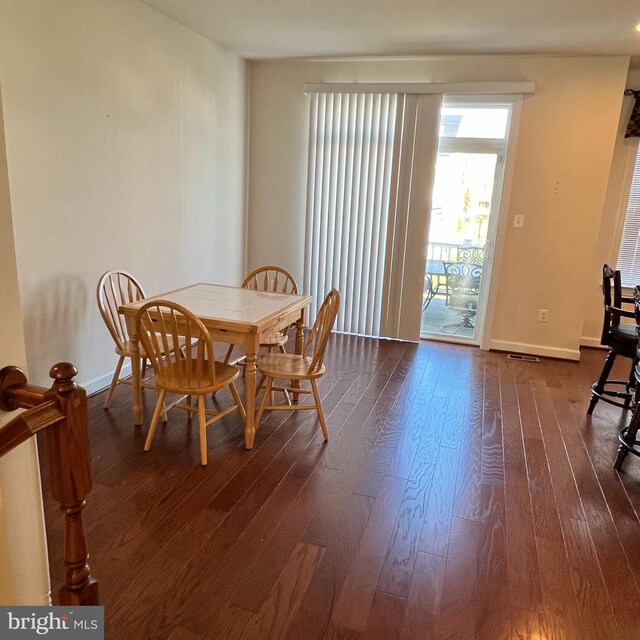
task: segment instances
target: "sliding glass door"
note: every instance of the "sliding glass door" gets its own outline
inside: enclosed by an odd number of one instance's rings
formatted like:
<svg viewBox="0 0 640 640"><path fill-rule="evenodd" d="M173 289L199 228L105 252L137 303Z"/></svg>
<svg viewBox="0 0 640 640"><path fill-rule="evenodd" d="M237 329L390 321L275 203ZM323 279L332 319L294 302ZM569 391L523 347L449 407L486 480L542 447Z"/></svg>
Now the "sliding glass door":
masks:
<svg viewBox="0 0 640 640"><path fill-rule="evenodd" d="M511 117L511 105L485 102L450 101L445 98L441 112L439 139L426 258L421 323L421 337L479 344L486 310L487 292L491 269L503 181L504 158Z"/></svg>
<svg viewBox="0 0 640 640"><path fill-rule="evenodd" d="M315 298L310 317L315 317L316 307L332 286L341 290L344 301L336 322L336 330L361 335L412 340L424 337L479 343L482 333L504 172L503 168L513 102L489 97L449 99L438 93L371 93L356 86L350 93L323 92L321 85L310 93L309 150L306 219L304 291Z"/></svg>

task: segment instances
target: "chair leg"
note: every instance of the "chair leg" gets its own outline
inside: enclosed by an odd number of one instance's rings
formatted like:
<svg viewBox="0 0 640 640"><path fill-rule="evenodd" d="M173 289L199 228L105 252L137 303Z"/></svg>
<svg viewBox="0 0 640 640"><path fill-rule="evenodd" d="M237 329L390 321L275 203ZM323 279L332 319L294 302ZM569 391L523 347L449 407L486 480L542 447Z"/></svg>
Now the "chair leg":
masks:
<svg viewBox="0 0 640 640"><path fill-rule="evenodd" d="M635 442L640 425L640 410L636 409L634 412L626 432L623 439L627 445L626 447L622 444L620 444L614 466L615 470L621 470L623 463L629 452L629 448L632 448Z"/></svg>
<svg viewBox="0 0 640 640"><path fill-rule="evenodd" d="M107 395L105 399L104 408L107 409L116 386L118 382L119 377L123 363L125 358L124 356L120 356L119 360L114 373Z"/></svg>
<svg viewBox="0 0 640 640"><path fill-rule="evenodd" d="M240 398L235 385L232 381L230 384L230 390L236 405L243 421L246 423L246 412Z"/></svg>
<svg viewBox="0 0 640 640"><path fill-rule="evenodd" d="M146 376L147 364L148 361L146 357L142 358L141 377L142 380L144 380ZM142 390L144 390L144 387L142 387Z"/></svg>
<svg viewBox="0 0 640 640"><path fill-rule="evenodd" d="M144 447L144 450L147 451L150 449L152 441L154 437L157 426L161 413L164 408L164 401L166 392L163 388L159 392L157 401L147 437Z"/></svg>
<svg viewBox="0 0 640 640"><path fill-rule="evenodd" d="M208 461L207 456L206 422L205 401L205 395L198 395L198 409L199 431L200 445L201 465L206 466Z"/></svg>
<svg viewBox="0 0 640 640"><path fill-rule="evenodd" d="M445 329L453 328L456 330L452 333L457 334L461 329L466 328L475 329L475 325L471 321L471 316L467 314L464 314L461 320L457 323L451 323L440 326L443 333Z"/></svg>
<svg viewBox="0 0 640 640"><path fill-rule="evenodd" d="M275 405L275 392L271 389L270 396L270 402L272 406ZM278 347L270 346L268 348L268 353L273 353L277 348Z"/></svg>
<svg viewBox="0 0 640 640"><path fill-rule="evenodd" d="M316 404L317 411L325 443L329 439L327 426L323 410L320 396L315 379L311 379L311 384Z"/></svg>
<svg viewBox="0 0 640 640"><path fill-rule="evenodd" d="M266 378L267 385L261 402L258 411L256 415L254 425L255 423L256 429L259 425L266 405L267 400L270 396L273 383L273 378Z"/></svg>
<svg viewBox="0 0 640 640"><path fill-rule="evenodd" d="M167 423L168 421L168 417L165 405L164 404L164 394L163 396L162 411L161 418L163 423Z"/></svg>
<svg viewBox="0 0 640 640"><path fill-rule="evenodd" d="M624 402L624 409L627 410L630 408L635 393L636 381L636 370L637 360L634 358L632 361L628 382L626 386L626 391L629 395Z"/></svg>
<svg viewBox="0 0 640 640"><path fill-rule="evenodd" d="M256 397L262 388L265 382L266 378L265 374L261 374L261 376L256 386Z"/></svg>
<svg viewBox="0 0 640 640"><path fill-rule="evenodd" d="M285 400L289 406L292 406L291 398L288 391L285 388L284 392ZM280 344L278 349L281 353L286 354L287 352L284 344ZM290 379L289 383L289 387L293 389L295 381Z"/></svg>
<svg viewBox="0 0 640 640"><path fill-rule="evenodd" d="M235 344L230 344L226 355L224 361L225 364L227 364L230 360Z"/></svg>
<svg viewBox="0 0 640 640"><path fill-rule="evenodd" d="M616 351L610 350L605 361L600 377L597 382L593 387L591 401L588 409L587 414L591 415L599 399L599 395L604 391L605 385L608 379L614 364L616 356Z"/></svg>

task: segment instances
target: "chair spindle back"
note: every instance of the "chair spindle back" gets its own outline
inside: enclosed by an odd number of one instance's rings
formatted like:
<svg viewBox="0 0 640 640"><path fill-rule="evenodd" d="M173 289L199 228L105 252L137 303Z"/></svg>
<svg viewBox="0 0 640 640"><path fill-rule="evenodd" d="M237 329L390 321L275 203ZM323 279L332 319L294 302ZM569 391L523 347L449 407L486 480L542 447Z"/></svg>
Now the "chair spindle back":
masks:
<svg viewBox="0 0 640 640"><path fill-rule="evenodd" d="M213 341L208 331L202 322L186 308L176 303L162 300L154 300L144 305L139 309L136 320L140 340L150 361L159 384L170 389L185 390L216 385ZM183 351L178 346L182 338L187 346Z"/></svg>
<svg viewBox="0 0 640 640"><path fill-rule="evenodd" d="M98 308L107 327L118 348L123 350L130 337L124 317L117 311L121 305L138 301L145 297L142 287L132 275L125 271L112 270L103 274L98 283L96 292Z"/></svg>
<svg viewBox="0 0 640 640"><path fill-rule="evenodd" d="M334 288L328 293L319 310L306 342L303 355L306 356L313 354L313 358L308 371L310 374L316 372L322 365L327 344L339 309L340 299L340 292Z"/></svg>
<svg viewBox="0 0 640 640"><path fill-rule="evenodd" d="M482 265L484 263L485 255L484 247L459 247L457 250L457 254L456 261L458 262Z"/></svg>
<svg viewBox="0 0 640 640"><path fill-rule="evenodd" d="M622 306L622 294L621 275L619 270L615 270L605 263L602 269L602 287L604 302L604 313L603 330L601 342L604 346L610 343L610 335L611 327L620 324L620 315L611 311L612 307L620 309Z"/></svg>
<svg viewBox="0 0 640 640"><path fill-rule="evenodd" d="M246 277L242 285L243 288L261 291L267 291L277 293L298 295L298 287L296 282L292 275L285 270L275 266L266 266L255 270Z"/></svg>
<svg viewBox="0 0 640 640"><path fill-rule="evenodd" d="M444 262L444 267L447 285L451 291L451 295L457 294L468 295L479 295L483 267L481 264Z"/></svg>

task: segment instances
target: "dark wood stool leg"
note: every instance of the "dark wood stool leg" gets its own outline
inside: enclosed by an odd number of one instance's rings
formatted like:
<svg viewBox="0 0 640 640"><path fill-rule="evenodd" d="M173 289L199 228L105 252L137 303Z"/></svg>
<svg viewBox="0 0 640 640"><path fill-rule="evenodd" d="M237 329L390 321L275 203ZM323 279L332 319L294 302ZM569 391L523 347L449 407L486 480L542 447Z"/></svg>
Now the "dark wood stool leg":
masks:
<svg viewBox="0 0 640 640"><path fill-rule="evenodd" d="M616 351L610 350L608 354L602 371L600 377L597 382L593 387L591 401L588 409L587 414L591 415L605 388L605 385L608 379L614 364L616 356Z"/></svg>
<svg viewBox="0 0 640 640"><path fill-rule="evenodd" d="M621 469L624 461L629 452L629 448L633 448L637 435L638 431L640 428L640 411L636 407L629 425L626 429L626 433L622 437L625 443L626 444L620 444L614 467L617 471Z"/></svg>
<svg viewBox="0 0 640 640"><path fill-rule="evenodd" d="M636 367L638 362L635 358L632 362L629 378L626 390L629 396L626 400L625 398L624 406L625 410L628 410L632 404L632 400L636 402L638 398L634 398L636 385Z"/></svg>

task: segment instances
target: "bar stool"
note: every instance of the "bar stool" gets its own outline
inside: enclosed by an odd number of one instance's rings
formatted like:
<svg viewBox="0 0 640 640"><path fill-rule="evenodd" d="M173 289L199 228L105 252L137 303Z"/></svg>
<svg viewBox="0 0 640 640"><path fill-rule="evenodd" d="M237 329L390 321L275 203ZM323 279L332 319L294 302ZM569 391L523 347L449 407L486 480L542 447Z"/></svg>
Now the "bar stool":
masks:
<svg viewBox="0 0 640 640"><path fill-rule="evenodd" d="M603 269L604 320L601 344L609 346L609 351L599 379L592 386L591 401L587 412L590 416L599 400L625 409L629 408L635 386L635 377L634 372L638 359L636 345L636 324L620 324L621 317L635 318L633 311L623 309L621 305L635 302L632 297L622 297L622 291L620 271L611 269L606 263ZM619 355L633 360L628 381L608 380L616 358ZM607 387L624 385L624 391L616 391Z"/></svg>
<svg viewBox="0 0 640 640"><path fill-rule="evenodd" d="M639 407L640 393L640 361L640 338L637 338L636 345L636 365L634 369L636 384L634 396L634 411L629 425L620 430L618 439L620 443L616 460L613 467L617 470L620 470L628 453L632 453L640 458L640 441L637 440L637 434L640 427L640 411ZM640 334L640 286L634 287L634 303L635 307L636 329L639 336Z"/></svg>

